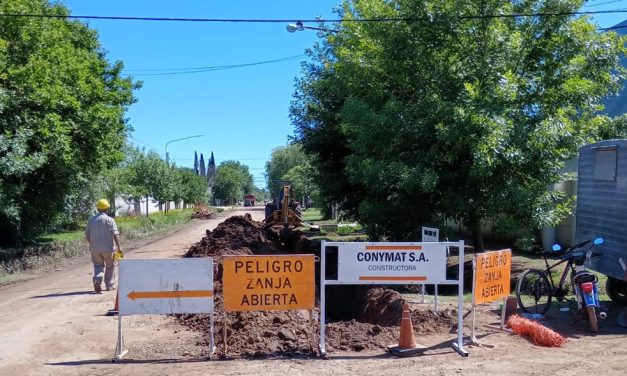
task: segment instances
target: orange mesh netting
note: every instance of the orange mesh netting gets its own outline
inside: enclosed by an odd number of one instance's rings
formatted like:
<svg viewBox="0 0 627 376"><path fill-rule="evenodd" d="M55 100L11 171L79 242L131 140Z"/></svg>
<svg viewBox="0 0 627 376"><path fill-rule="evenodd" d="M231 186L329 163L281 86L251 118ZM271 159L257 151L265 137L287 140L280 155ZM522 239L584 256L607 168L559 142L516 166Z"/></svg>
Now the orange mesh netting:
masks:
<svg viewBox="0 0 627 376"><path fill-rule="evenodd" d="M548 347L561 347L566 341L566 339L558 333L546 327L535 321L524 318L517 315L513 315L508 318L507 324L512 330L515 333L522 336L530 336L535 344Z"/></svg>

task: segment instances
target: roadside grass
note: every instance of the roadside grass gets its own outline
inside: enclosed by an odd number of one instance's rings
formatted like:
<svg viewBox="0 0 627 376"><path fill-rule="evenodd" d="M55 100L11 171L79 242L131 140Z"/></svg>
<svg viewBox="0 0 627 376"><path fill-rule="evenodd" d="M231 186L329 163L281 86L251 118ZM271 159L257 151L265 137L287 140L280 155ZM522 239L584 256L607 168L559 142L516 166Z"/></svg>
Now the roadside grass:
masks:
<svg viewBox="0 0 627 376"><path fill-rule="evenodd" d="M309 240L314 240L336 242L367 242L369 238L365 235L354 235L356 234L348 235L340 235L333 233L328 233L326 234L322 234L313 236L309 236Z"/></svg>
<svg viewBox="0 0 627 376"><path fill-rule="evenodd" d="M368 241L367 236L363 234L361 225L357 223L342 223L336 220L323 220L323 216L322 211L318 208L311 208L302 212L302 218L309 224L320 226L317 234L313 233L310 234L310 239L315 240L313 239L332 241Z"/></svg>
<svg viewBox="0 0 627 376"><path fill-rule="evenodd" d="M24 248L0 249L0 284L10 282L21 278L20 275L27 271L55 267L69 260L89 253L88 245L84 237L84 230L59 233L47 234L39 238L37 244ZM123 249L128 241L141 239L167 231L189 222L193 209L170 210L167 214L161 212L152 214L148 217L138 216L128 216L115 218L121 237Z"/></svg>
<svg viewBox="0 0 627 376"><path fill-rule="evenodd" d="M318 208L309 208L309 209L302 211L302 218L307 222L313 222L320 221L324 218L323 217L322 211Z"/></svg>

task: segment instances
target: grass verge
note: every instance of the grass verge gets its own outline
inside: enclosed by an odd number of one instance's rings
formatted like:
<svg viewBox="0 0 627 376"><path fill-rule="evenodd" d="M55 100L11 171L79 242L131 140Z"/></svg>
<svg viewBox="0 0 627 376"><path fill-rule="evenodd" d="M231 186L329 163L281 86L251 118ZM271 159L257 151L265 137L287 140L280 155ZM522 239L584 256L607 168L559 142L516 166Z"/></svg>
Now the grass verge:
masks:
<svg viewBox="0 0 627 376"><path fill-rule="evenodd" d="M319 221L323 219L322 211L318 208L310 208L303 211L302 212L302 218L307 222Z"/></svg>
<svg viewBox="0 0 627 376"><path fill-rule="evenodd" d="M49 234L40 238L38 244L24 248L0 249L0 284L11 282L20 279L20 275L27 271L55 267L62 264L68 260L79 257L88 253L88 245L84 237L84 230L61 233ZM193 209L170 210L167 214L161 212L152 214L148 217L117 217L116 222L121 235L123 248L128 241L142 239L174 228L191 221L191 216Z"/></svg>

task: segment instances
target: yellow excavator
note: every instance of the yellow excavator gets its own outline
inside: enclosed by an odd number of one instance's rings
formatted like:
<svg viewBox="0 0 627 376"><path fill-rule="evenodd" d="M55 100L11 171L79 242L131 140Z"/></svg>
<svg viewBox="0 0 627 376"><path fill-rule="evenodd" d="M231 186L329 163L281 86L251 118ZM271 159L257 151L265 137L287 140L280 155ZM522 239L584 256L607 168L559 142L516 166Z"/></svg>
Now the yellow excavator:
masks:
<svg viewBox="0 0 627 376"><path fill-rule="evenodd" d="M291 188L291 182L285 181L277 181L282 184L282 189L278 198L275 198L275 201L267 204L265 210L265 222L273 227L282 226L286 229L299 227L303 225L301 216L299 203L291 199L292 195Z"/></svg>

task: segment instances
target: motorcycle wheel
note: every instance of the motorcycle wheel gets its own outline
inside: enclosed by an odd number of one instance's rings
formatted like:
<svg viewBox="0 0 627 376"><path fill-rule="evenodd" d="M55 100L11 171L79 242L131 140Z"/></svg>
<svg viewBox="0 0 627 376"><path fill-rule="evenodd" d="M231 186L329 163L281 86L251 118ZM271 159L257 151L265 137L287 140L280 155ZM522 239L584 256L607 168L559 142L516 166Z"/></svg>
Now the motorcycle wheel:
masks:
<svg viewBox="0 0 627 376"><path fill-rule="evenodd" d="M595 307L590 305L587 309L588 319L591 332L597 333L598 331L598 325Z"/></svg>

